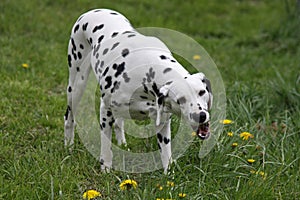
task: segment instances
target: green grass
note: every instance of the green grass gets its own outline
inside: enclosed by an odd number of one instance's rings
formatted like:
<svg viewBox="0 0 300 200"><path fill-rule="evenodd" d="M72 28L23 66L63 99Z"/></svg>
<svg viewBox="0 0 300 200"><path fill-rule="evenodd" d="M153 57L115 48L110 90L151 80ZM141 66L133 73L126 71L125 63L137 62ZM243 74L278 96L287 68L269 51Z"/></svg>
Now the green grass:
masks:
<svg viewBox="0 0 300 200"><path fill-rule="evenodd" d="M0 99L0 167L0 199L81 199L84 191L91 188L96 189L103 194L103 199L146 199L167 198L178 199L178 194L182 192L187 194L186 199L299 199L300 155L299 146L300 114L300 65L300 28L299 10L297 15L294 10L294 1L273 1L269 0L259 1L216 1L182 1L178 0L170 1L135 1L131 0L121 1L70 1L64 0L50 1L1 0L0 5ZM164 27L180 31L196 39L208 52L217 65L224 80L227 96L227 118L234 120L234 124L225 126L217 144L207 156L199 160L198 156L200 141L195 140L186 153L172 165L171 175L163 175L162 170L141 174L131 174L115 171L108 174L101 173L98 161L87 152L77 135L74 151L70 153L63 147L63 117L65 110L68 69L66 55L68 39L72 25L80 14L90 9L98 7L105 7L119 10L127 16L136 27ZM138 189L129 191L119 191L120 181L131 178L138 182ZM238 136L243 130L253 134L254 138L244 141ZM174 181L174 187L166 187L167 181ZM247 162L248 157L257 160L252 165ZM129 140L129 147L135 145L136 140ZM22 63L28 63L28 69L22 68ZM239 146L232 148L232 142L237 142ZM264 176L249 171L264 172ZM233 137L227 136L227 132L234 132ZM163 186L162 190L157 189L157 184Z"/></svg>

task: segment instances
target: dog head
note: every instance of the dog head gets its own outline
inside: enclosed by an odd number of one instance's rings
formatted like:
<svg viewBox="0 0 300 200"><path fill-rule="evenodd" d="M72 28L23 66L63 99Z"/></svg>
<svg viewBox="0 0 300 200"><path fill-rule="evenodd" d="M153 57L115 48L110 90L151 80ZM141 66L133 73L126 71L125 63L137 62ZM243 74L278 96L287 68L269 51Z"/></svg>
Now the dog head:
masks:
<svg viewBox="0 0 300 200"><path fill-rule="evenodd" d="M186 109L188 110L188 118L191 125L193 129L199 137L199 138L203 139L207 139L209 137L210 133L210 116L209 112L212 106L212 102L213 98L211 86L210 82L205 76L203 73L197 73L186 77L186 80L191 89L193 94L194 94L194 98L191 98L191 100L190 105L186 105Z"/></svg>
<svg viewBox="0 0 300 200"><path fill-rule="evenodd" d="M175 113L181 112L184 116L189 122L192 128L201 139L207 139L210 134L210 117L209 110L211 109L212 105L213 98L210 81L207 79L203 73L196 73L196 74L185 76L183 81L177 81L165 86L161 88L160 92L164 95L166 101L170 100L171 104L171 108L169 111Z"/></svg>

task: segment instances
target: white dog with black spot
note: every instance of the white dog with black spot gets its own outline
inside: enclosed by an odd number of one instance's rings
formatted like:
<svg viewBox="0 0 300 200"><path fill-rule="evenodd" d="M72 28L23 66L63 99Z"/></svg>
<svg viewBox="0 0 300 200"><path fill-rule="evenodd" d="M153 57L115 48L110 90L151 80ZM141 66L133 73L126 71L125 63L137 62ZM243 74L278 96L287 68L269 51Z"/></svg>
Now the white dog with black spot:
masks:
<svg viewBox="0 0 300 200"><path fill-rule="evenodd" d="M113 157L111 147L112 128L113 126L119 146L126 142L124 134L123 119L145 119L149 117L155 120L158 144L160 150L163 167L166 172L171 161L171 147L170 114L182 114L200 138L205 139L210 136L209 123L210 118L209 111L212 105L212 94L210 82L203 73L191 74L178 63L164 43L154 37L145 36L137 32L123 15L115 11L104 9L96 9L83 14L77 21L73 27L68 49L69 81L67 92L68 107L65 116L65 145L70 147L74 142L75 113L87 82L90 70L93 71L100 85L101 94L100 115L101 141L101 153L100 157L101 169L108 169L112 167L112 161Z"/></svg>

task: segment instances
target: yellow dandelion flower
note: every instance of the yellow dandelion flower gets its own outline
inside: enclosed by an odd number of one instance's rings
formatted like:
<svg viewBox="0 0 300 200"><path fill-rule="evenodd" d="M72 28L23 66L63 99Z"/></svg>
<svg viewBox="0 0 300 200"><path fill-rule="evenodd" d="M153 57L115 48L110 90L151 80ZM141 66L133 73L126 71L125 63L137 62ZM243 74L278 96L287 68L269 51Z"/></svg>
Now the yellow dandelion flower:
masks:
<svg viewBox="0 0 300 200"><path fill-rule="evenodd" d="M177 195L181 198L183 198L187 196L185 193L180 193Z"/></svg>
<svg viewBox="0 0 300 200"><path fill-rule="evenodd" d="M119 185L120 189L124 191L124 190L128 190L132 188L136 189L137 187L138 186L136 181L129 179L127 180L125 180Z"/></svg>
<svg viewBox="0 0 300 200"><path fill-rule="evenodd" d="M234 136L233 135L233 132L229 132L226 134L230 137Z"/></svg>
<svg viewBox="0 0 300 200"><path fill-rule="evenodd" d="M239 144L235 142L234 144L233 142L231 146L233 147L237 147L238 145Z"/></svg>
<svg viewBox="0 0 300 200"><path fill-rule="evenodd" d="M267 174L265 172L261 171L259 173L264 180L266 179Z"/></svg>
<svg viewBox="0 0 300 200"><path fill-rule="evenodd" d="M265 181L266 177L266 173L262 171L260 171L250 170L250 173L253 174L260 175Z"/></svg>
<svg viewBox="0 0 300 200"><path fill-rule="evenodd" d="M244 140L248 140L250 138L254 138L254 137L251 133L247 132L242 132L240 135L240 137Z"/></svg>
<svg viewBox="0 0 300 200"><path fill-rule="evenodd" d="M234 121L227 119L223 119L225 120L220 120L220 124L221 123L225 125L232 124L233 122Z"/></svg>
<svg viewBox="0 0 300 200"><path fill-rule="evenodd" d="M192 136L196 136L198 134L196 132L192 132Z"/></svg>
<svg viewBox="0 0 300 200"><path fill-rule="evenodd" d="M167 181L167 186L172 187L174 187L175 184L173 184L175 183L171 181Z"/></svg>
<svg viewBox="0 0 300 200"><path fill-rule="evenodd" d="M266 174L262 171L261 171L258 173L262 176L264 176Z"/></svg>
<svg viewBox="0 0 300 200"><path fill-rule="evenodd" d="M28 68L30 66L26 63L23 63L22 66L24 68Z"/></svg>
<svg viewBox="0 0 300 200"><path fill-rule="evenodd" d="M85 193L84 191L83 198L84 199L90 200L97 197L101 197L101 193L95 190L87 190Z"/></svg>
<svg viewBox="0 0 300 200"><path fill-rule="evenodd" d="M247 159L247 162L251 164L255 162L255 160L253 159Z"/></svg>
<svg viewBox="0 0 300 200"><path fill-rule="evenodd" d="M163 187L159 184L156 185L156 186L159 190L163 190Z"/></svg>
<svg viewBox="0 0 300 200"><path fill-rule="evenodd" d="M156 200L176 200L174 199L170 199L166 198L168 199L160 198L156 198Z"/></svg>
<svg viewBox="0 0 300 200"><path fill-rule="evenodd" d="M196 55L193 56L193 60L200 60L201 58L201 56L196 54Z"/></svg>

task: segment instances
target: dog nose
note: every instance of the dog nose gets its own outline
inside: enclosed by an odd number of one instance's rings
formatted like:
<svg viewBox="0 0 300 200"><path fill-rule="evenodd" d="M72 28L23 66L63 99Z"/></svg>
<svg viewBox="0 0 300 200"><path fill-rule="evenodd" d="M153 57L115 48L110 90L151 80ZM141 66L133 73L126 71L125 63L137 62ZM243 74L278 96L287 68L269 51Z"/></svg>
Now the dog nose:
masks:
<svg viewBox="0 0 300 200"><path fill-rule="evenodd" d="M205 111L200 111L202 112L198 113L195 112L191 114L190 115L191 118L194 122L203 124L204 123L207 121L209 121L209 113Z"/></svg>
<svg viewBox="0 0 300 200"><path fill-rule="evenodd" d="M202 111L200 112L199 121L200 123L204 123L206 120L207 116L206 112Z"/></svg>

